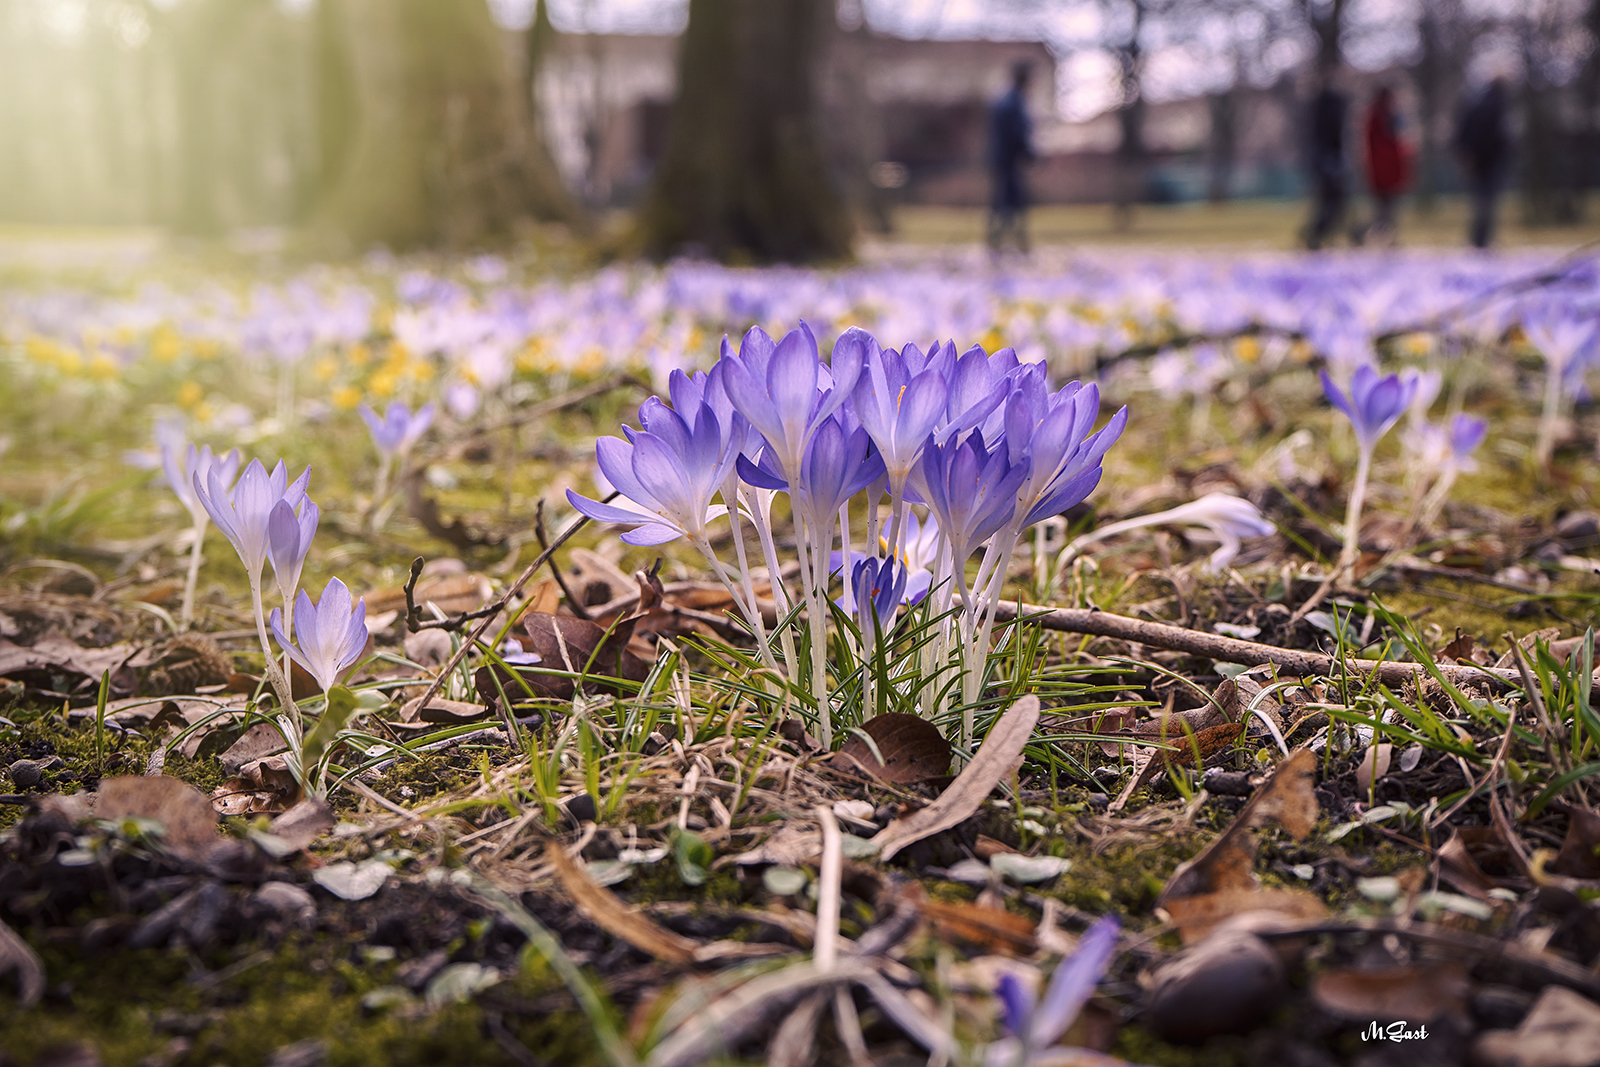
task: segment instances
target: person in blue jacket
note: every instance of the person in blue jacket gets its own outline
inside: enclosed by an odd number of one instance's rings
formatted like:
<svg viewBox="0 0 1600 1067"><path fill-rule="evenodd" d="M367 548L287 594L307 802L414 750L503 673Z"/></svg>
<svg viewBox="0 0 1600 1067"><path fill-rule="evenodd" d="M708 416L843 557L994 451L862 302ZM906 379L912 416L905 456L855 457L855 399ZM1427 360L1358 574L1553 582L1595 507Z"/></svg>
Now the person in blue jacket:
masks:
<svg viewBox="0 0 1600 1067"><path fill-rule="evenodd" d="M1020 61L1012 67L1012 85L1010 90L992 105L990 116L989 158L993 187L987 234L990 250L998 256L1008 235L1012 236L1019 251L1026 254L1028 250L1025 214L1028 201L1022 171L1023 164L1035 158L1031 137L1031 123L1026 106L1026 91L1032 76L1032 65L1026 61Z"/></svg>

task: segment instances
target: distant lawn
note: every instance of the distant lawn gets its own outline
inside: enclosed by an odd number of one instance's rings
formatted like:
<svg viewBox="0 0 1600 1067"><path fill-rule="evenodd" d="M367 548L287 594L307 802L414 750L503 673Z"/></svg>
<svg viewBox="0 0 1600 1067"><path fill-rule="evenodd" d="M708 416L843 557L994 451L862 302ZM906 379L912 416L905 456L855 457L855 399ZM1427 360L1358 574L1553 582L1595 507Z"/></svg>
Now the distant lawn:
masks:
<svg viewBox="0 0 1600 1067"><path fill-rule="evenodd" d="M1130 230L1113 230L1110 205L1055 205L1035 207L1029 218L1030 235L1036 245L1093 244L1183 245L1287 250L1298 247L1298 236L1310 209L1306 201L1254 200L1221 204L1141 205L1135 209ZM983 240L984 209L906 205L894 213L895 232L887 238L890 242L917 244L965 244ZM1465 197L1442 198L1433 212L1423 215L1409 201L1401 208L1399 226L1401 247L1465 247L1469 205ZM1510 194L1500 200L1498 246L1572 246L1600 238L1600 217L1593 210L1584 222L1571 226L1529 228L1523 224L1520 199ZM1347 228L1356 217L1365 220L1372 212L1368 200L1357 198L1334 247L1348 247Z"/></svg>

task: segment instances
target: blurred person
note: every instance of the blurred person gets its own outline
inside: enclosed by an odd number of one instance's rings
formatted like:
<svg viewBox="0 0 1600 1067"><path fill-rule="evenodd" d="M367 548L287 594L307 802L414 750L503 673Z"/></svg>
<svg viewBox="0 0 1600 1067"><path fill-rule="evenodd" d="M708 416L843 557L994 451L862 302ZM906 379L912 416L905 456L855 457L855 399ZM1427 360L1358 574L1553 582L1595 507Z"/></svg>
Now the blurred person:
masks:
<svg viewBox="0 0 1600 1067"><path fill-rule="evenodd" d="M1338 225L1345 209L1347 193L1347 179L1344 142L1348 100L1337 84L1336 69L1327 67L1322 73L1319 90L1312 103L1310 115L1310 167L1314 190L1314 212L1305 232L1305 243L1308 249L1318 250Z"/></svg>
<svg viewBox="0 0 1600 1067"><path fill-rule="evenodd" d="M1508 86L1505 76L1496 76L1471 99L1461 114L1453 140L1453 146L1466 174L1472 199L1472 214L1469 232L1470 243L1477 248L1487 248L1493 239L1497 196L1509 161L1511 141L1507 126Z"/></svg>
<svg viewBox="0 0 1600 1067"><path fill-rule="evenodd" d="M1026 61L1020 61L1012 67L1012 85L1009 91L993 104L990 114L990 163L993 193L987 229L987 240L992 253L998 257L1008 233L1013 235L1018 251L1028 253L1026 223L1027 196L1023 181L1022 166L1035 158L1031 137L1031 122L1026 105L1026 91L1032 76L1032 64Z"/></svg>
<svg viewBox="0 0 1600 1067"><path fill-rule="evenodd" d="M1400 195L1410 183L1410 155L1408 147L1399 135L1400 120L1396 111L1393 89L1382 85L1375 94L1365 117L1365 158L1367 182L1374 206L1374 216L1367 222L1354 228L1351 234L1352 243L1361 245L1370 235L1392 245L1396 234L1396 206Z"/></svg>

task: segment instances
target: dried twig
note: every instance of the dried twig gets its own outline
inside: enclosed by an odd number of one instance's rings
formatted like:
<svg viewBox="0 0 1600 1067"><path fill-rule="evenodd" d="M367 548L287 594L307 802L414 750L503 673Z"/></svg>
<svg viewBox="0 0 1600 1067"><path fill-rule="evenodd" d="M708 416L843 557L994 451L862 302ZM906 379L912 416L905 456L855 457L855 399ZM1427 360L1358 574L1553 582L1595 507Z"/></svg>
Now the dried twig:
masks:
<svg viewBox="0 0 1600 1067"><path fill-rule="evenodd" d="M1384 685L1397 686L1429 676L1424 665L1392 661L1378 662L1346 657L1342 662L1331 656L1201 632L1167 624L1134 619L1094 609L1054 609L1001 600L997 606L996 621L1011 621L1021 616L1048 629L1117 639L1227 662L1251 665L1272 664L1300 676L1327 675L1340 668L1359 674L1375 674ZM1510 688L1520 681L1515 671L1485 667L1438 664L1435 669L1456 685L1490 681Z"/></svg>

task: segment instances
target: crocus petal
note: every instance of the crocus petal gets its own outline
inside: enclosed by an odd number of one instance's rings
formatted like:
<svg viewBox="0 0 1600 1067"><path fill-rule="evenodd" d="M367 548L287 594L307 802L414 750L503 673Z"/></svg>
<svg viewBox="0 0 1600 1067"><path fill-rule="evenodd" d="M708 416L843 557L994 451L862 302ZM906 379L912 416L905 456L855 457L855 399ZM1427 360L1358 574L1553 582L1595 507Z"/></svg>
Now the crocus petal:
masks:
<svg viewBox="0 0 1600 1067"><path fill-rule="evenodd" d="M1115 952L1120 925L1115 916L1107 915L1093 924L1080 940L1077 950L1058 966L1029 1024L1028 1046L1040 1049L1052 1046L1074 1021L1102 978Z"/></svg>

